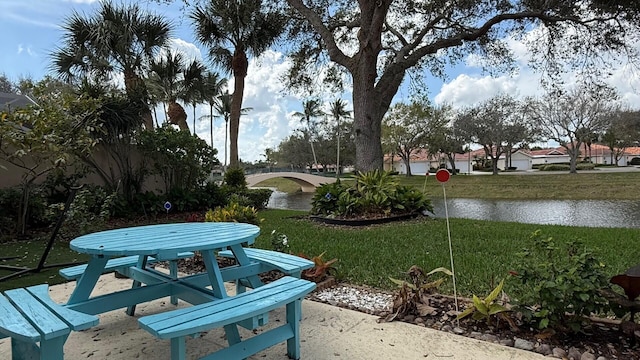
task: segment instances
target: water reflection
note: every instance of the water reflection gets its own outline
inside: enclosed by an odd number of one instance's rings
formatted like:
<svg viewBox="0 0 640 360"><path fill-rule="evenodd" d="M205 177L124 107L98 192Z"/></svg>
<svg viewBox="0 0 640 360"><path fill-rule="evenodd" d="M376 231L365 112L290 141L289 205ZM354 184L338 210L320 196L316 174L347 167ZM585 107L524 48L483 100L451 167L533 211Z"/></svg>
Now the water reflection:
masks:
<svg viewBox="0 0 640 360"><path fill-rule="evenodd" d="M449 199L447 203L450 218L464 218L539 224L550 224L576 226L601 227L619 227L640 228L640 201L634 201L580 200L492 200L470 199ZM433 200L436 217L444 217L444 205L442 200Z"/></svg>
<svg viewBox="0 0 640 360"><path fill-rule="evenodd" d="M448 199L448 210L450 218L463 218L483 220L515 222L537 224L550 224L574 226L640 228L640 201L577 200L494 200L472 199ZM275 191L269 201L268 208L290 209L310 211L312 193L299 193L289 194ZM433 199L434 211L436 217L444 218L445 214L444 205L442 199Z"/></svg>

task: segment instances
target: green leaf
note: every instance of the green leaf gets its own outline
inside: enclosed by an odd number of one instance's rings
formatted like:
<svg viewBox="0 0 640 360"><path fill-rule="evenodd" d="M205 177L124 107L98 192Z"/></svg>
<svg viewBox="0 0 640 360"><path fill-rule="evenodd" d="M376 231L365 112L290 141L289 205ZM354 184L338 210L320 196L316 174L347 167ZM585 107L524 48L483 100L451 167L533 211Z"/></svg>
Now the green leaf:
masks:
<svg viewBox="0 0 640 360"><path fill-rule="evenodd" d="M545 318L541 320L539 324L539 328L542 329L547 328L549 324L549 319L547 318Z"/></svg>
<svg viewBox="0 0 640 360"><path fill-rule="evenodd" d="M474 305L480 313L487 315L488 315L488 308L484 302L475 295L473 295L473 301Z"/></svg>
<svg viewBox="0 0 640 360"><path fill-rule="evenodd" d="M494 315L498 313L509 311L506 307L503 306L498 304L493 304L489 307L489 311L488 314L490 315Z"/></svg>
<svg viewBox="0 0 640 360"><path fill-rule="evenodd" d="M445 273L446 275L453 276L453 273L448 269L443 267L439 267L432 270L426 274L428 276L433 274L439 272Z"/></svg>
<svg viewBox="0 0 640 360"><path fill-rule="evenodd" d="M504 278L493 291L486 297L485 302L487 304L489 304L493 302L498 296L501 292L503 288L504 284Z"/></svg>
<svg viewBox="0 0 640 360"><path fill-rule="evenodd" d="M474 306L470 306L458 315L456 318L458 320L462 319L470 315L476 311L476 309Z"/></svg>

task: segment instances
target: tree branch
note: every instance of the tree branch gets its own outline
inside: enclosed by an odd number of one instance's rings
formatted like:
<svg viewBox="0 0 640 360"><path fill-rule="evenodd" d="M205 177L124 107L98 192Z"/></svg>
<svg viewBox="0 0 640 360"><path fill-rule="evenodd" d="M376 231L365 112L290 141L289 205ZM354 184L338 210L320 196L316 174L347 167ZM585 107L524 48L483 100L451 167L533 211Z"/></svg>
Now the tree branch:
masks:
<svg viewBox="0 0 640 360"><path fill-rule="evenodd" d="M350 57L346 56L338 47L332 33L324 24L321 18L311 9L303 4L302 0L287 0L287 3L295 9L306 18L321 37L324 42L331 60L345 67L351 71L352 67L350 60Z"/></svg>

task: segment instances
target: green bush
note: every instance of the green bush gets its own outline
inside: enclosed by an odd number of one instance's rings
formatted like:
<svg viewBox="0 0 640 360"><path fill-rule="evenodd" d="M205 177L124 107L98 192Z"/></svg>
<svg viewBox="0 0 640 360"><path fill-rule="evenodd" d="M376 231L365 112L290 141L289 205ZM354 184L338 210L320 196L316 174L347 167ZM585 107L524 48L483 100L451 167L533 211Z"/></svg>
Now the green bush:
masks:
<svg viewBox="0 0 640 360"><path fill-rule="evenodd" d="M260 221L258 217L256 209L252 207L239 205L238 203L232 203L224 207L219 207L213 210L209 209L205 215L205 222L235 222L248 223L256 225L259 225Z"/></svg>
<svg viewBox="0 0 640 360"><path fill-rule="evenodd" d="M541 329L550 328L565 330L579 331L585 316L608 310L608 302L599 294L599 290L609 288L608 279L604 271L604 265L596 259L591 250L576 241L572 241L560 244L556 243L552 237L544 237L538 229L531 236L534 242L532 249L525 249L517 255L521 258L520 267L513 274L521 281L520 298L516 299L517 308L523 315L523 319Z"/></svg>
<svg viewBox="0 0 640 360"><path fill-rule="evenodd" d="M111 217L117 196L116 192L109 194L102 187L96 186L86 186L78 191L66 215L66 219L63 224L62 233L69 238L104 229L106 221ZM53 222L58 216L60 210L64 208L64 203L50 204L50 217Z"/></svg>
<svg viewBox="0 0 640 360"><path fill-rule="evenodd" d="M312 201L312 214L327 216L347 217L357 217L361 216L376 217L398 215L420 212L426 210L432 211L430 200L421 192L411 187L398 185L398 178L386 172L376 170L366 173L360 173L356 176L354 185L346 185L342 183L325 184L317 188Z"/></svg>
<svg viewBox="0 0 640 360"><path fill-rule="evenodd" d="M248 199L249 205L259 210L266 208L269 199L272 195L273 191L269 189L248 189L241 194Z"/></svg>
<svg viewBox="0 0 640 360"><path fill-rule="evenodd" d="M159 175L164 179L165 187L164 192L171 194L179 189L183 191L180 198L204 184L215 165L220 164L216 157L217 150L212 148L203 140L194 136L188 132L175 129L168 124L153 131L142 132L137 145L145 157L151 160L151 173Z"/></svg>
<svg viewBox="0 0 640 360"><path fill-rule="evenodd" d="M246 189L247 185L246 178L243 169L239 168L230 168L225 171L224 176L224 184L229 187L233 189Z"/></svg>
<svg viewBox="0 0 640 360"><path fill-rule="evenodd" d="M595 164L591 163L579 163L576 165L576 169L579 170L594 170L595 168Z"/></svg>
<svg viewBox="0 0 640 360"><path fill-rule="evenodd" d="M546 164L548 165L540 166L539 171L569 171L570 169L570 165L564 164Z"/></svg>
<svg viewBox="0 0 640 360"><path fill-rule="evenodd" d="M323 184L316 188L315 192L312 198L312 213L319 215L327 216L334 212L339 205L337 204L342 193L350 187L341 182L334 182L336 183Z"/></svg>

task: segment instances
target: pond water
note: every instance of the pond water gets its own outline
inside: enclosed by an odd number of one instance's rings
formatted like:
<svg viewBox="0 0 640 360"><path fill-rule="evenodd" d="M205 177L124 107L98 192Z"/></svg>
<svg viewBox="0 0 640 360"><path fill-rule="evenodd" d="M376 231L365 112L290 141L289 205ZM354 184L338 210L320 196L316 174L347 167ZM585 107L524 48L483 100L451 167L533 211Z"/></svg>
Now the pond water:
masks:
<svg viewBox="0 0 640 360"><path fill-rule="evenodd" d="M475 199L448 199L447 207L450 218L459 218L539 224L549 224L573 226L640 228L640 201L626 201L618 200L614 201L600 200L497 200ZM299 210L310 211L313 193L295 193L291 194L275 191L266 206L270 208ZM442 199L432 199L436 218L445 218L445 207Z"/></svg>

